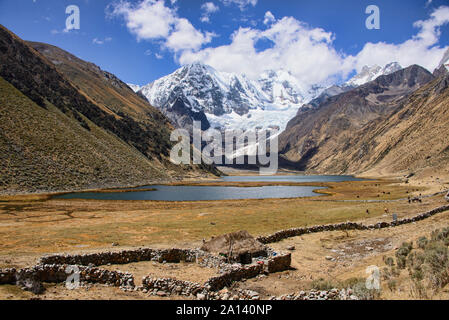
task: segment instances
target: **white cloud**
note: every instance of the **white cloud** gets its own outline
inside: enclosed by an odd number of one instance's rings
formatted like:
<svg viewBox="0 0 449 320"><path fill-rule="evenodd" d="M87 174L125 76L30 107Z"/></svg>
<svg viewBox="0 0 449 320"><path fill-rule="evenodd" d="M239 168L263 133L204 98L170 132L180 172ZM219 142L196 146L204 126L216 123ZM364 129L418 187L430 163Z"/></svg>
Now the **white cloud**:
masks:
<svg viewBox="0 0 449 320"><path fill-rule="evenodd" d="M93 44L102 45L107 42L113 41L111 37L107 37L103 39L96 38L95 37L92 41Z"/></svg>
<svg viewBox="0 0 449 320"><path fill-rule="evenodd" d="M160 60L161 59L163 59L163 55L161 54L155 53L155 57Z"/></svg>
<svg viewBox="0 0 449 320"><path fill-rule="evenodd" d="M447 49L446 47L441 48L437 45L441 34L440 28L449 22L449 7L445 6L441 6L433 11L429 19L415 22L414 26L419 29L418 33L410 39L400 44L394 44L382 42L376 43L367 43L364 47L355 57L350 57L354 59L356 69L359 70L365 65L375 65L373 64L384 65L393 61L398 61L404 68L413 64L418 64L432 71L437 67L442 56Z"/></svg>
<svg viewBox="0 0 449 320"><path fill-rule="evenodd" d="M175 51L176 52L189 49L194 50L198 50L202 45L211 41L213 34L209 33L203 33L195 29L192 25L186 18L181 18L176 20L175 26L173 32L167 37L166 41L165 46Z"/></svg>
<svg viewBox="0 0 449 320"><path fill-rule="evenodd" d="M185 64L197 61L201 61L212 66L221 71L246 74L252 78L256 78L267 69L285 69L289 71L297 78L299 82L307 86L319 83L324 85L341 78L345 78L355 69L359 72L364 65L385 65L395 60L405 67L414 64L418 64L432 71L438 64L447 48L438 45L441 34L441 27L449 22L449 7L442 6L432 12L427 20L417 21L414 25L418 30L417 34L407 41L397 44L391 44L383 42L375 43L367 43L356 56L348 56L341 52L335 50L333 43L335 35L320 28L311 28L306 24L291 17L286 17L268 24L265 29L249 28L240 28L232 34L229 44L216 47L205 48L198 51L189 50L182 53L178 58L179 64ZM258 49L258 44L260 40L272 44L262 50ZM265 14L266 22L270 22L270 15Z"/></svg>
<svg viewBox="0 0 449 320"><path fill-rule="evenodd" d="M219 11L219 7L212 2L206 2L201 6L201 10L203 11L202 15L200 19L203 22L210 22L210 16L211 14Z"/></svg>
<svg viewBox="0 0 449 320"><path fill-rule="evenodd" d="M348 56L344 52L336 50L333 43L335 38L334 34L321 28L314 28L292 17L286 17L277 20L270 11L265 12L263 28L241 27L232 34L229 44L204 48L205 44L210 43L215 34L196 29L189 20L179 17L175 9L165 6L164 0L146 0L133 4L125 0L112 5L112 15L123 17L130 32L136 35L138 40L157 40L163 48L171 50L174 54L175 60L182 65L198 61L208 64L220 71L245 74L251 78L258 78L262 72L268 69L283 69L289 71L306 89L310 86L316 84L326 85L345 78L355 69L359 71L365 65L383 65L395 61L406 67L412 64L419 64L431 71L435 68L447 48L438 45L441 34L441 27L449 22L449 7L442 6L434 10L428 19L417 21L414 25L418 31L411 39L398 44L381 42L375 43L367 43L359 53L353 56ZM255 5L257 0L220 0L226 4ZM203 11L211 13L218 9L213 4L202 7ZM159 53L154 53L157 60L164 57Z"/></svg>
<svg viewBox="0 0 449 320"><path fill-rule="evenodd" d="M203 45L211 41L213 34L197 30L187 19L179 17L175 9L170 8L166 6L163 0L144 0L136 4L127 1L123 1L110 5L108 8L110 15L123 17L126 23L128 30L136 36L138 41L145 40L162 40L162 46L176 52L187 50L197 50Z"/></svg>
<svg viewBox="0 0 449 320"><path fill-rule="evenodd" d="M265 14L263 23L267 25L268 24L272 23L276 21L275 16L269 11L268 10Z"/></svg>
<svg viewBox="0 0 449 320"><path fill-rule="evenodd" d="M336 51L332 46L334 35L319 28L311 28L307 25L291 17L285 17L264 30L245 28L241 28L232 35L231 44L213 48L207 48L196 52L192 51L186 51L179 58L179 62L183 64L200 61L210 65L221 71L240 73L245 73L251 78L258 78L263 71L269 69L285 69L289 71L302 83L306 86L326 81L337 74L344 75L351 71L351 66L346 61L344 56ZM258 40L272 41L272 46L261 51L256 50Z"/></svg>
<svg viewBox="0 0 449 320"><path fill-rule="evenodd" d="M224 5L228 6L233 4L238 6L242 11L246 9L248 6L252 5L253 7L257 5L258 0L220 0Z"/></svg>

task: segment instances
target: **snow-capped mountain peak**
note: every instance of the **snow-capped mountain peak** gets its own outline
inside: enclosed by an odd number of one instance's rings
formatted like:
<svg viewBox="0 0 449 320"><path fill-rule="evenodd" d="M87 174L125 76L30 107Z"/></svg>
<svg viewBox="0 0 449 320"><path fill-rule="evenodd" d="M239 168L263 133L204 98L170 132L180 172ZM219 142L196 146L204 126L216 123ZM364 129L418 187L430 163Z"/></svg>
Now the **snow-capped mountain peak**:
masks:
<svg viewBox="0 0 449 320"><path fill-rule="evenodd" d="M383 67L377 65L369 66L364 66L360 72L344 84L348 86L355 87L362 85L366 83L374 80L380 76L387 75L402 69L402 67L398 62L393 62L388 64Z"/></svg>
<svg viewBox="0 0 449 320"><path fill-rule="evenodd" d="M129 83L126 84L135 92L138 92L141 88L141 86Z"/></svg>
<svg viewBox="0 0 449 320"><path fill-rule="evenodd" d="M449 49L447 49L440 62L438 67L440 67L444 65L447 71L448 70L449 72Z"/></svg>
<svg viewBox="0 0 449 320"><path fill-rule="evenodd" d="M186 108L193 112L203 112L206 116L212 127L223 129L238 129L251 130L257 127L261 128L276 127L283 129L290 118L294 116L299 107L310 99L315 98L314 94L317 90L310 92L300 84L292 74L284 70L268 70L261 75L258 80L250 79L243 74L235 74L218 71L212 67L199 62L195 62L180 68L173 73L143 87L140 92L146 96L151 104L163 110L174 105L175 101L182 100Z"/></svg>
<svg viewBox="0 0 449 320"><path fill-rule="evenodd" d="M390 74L403 68L395 61L383 67L378 66L364 67L360 73L341 86L335 86L326 90L323 86L317 85L309 87L303 84L290 72L284 69L274 70L265 70L258 79L251 79L243 74L221 72L208 65L198 62L183 66L172 73L149 84L140 88L140 93L147 97L151 104L157 107L179 126L191 125L186 119L201 118L207 128L253 130L257 129L278 128L284 130L289 120L295 116L299 108L321 95L331 96L351 89L373 80L382 75Z"/></svg>

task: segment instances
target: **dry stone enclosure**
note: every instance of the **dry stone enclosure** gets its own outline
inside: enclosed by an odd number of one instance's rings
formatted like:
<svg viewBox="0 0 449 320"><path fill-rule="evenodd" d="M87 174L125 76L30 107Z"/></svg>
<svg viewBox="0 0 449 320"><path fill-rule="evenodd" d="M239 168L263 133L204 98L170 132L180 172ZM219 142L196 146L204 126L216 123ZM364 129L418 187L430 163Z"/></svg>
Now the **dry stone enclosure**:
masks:
<svg viewBox="0 0 449 320"><path fill-rule="evenodd" d="M93 283L119 287L125 290L141 290L146 293L162 296L179 295L210 299L216 297L214 293L230 285L234 282L255 277L259 274L289 270L291 261L291 253L277 253L254 239L246 231L223 236L224 239L234 239L235 248L240 248L231 255L223 254L216 254L199 249L182 249L178 248L164 249L140 248L132 250L113 251L81 254L60 254L43 256L36 266L19 270L13 269L0 270L0 284L16 284L25 290L29 290L37 294L43 291L42 282L53 283L65 283L70 273L66 273L67 267L72 266L79 270L79 280L83 283ZM210 278L203 283L168 278L144 277L141 286L136 286L134 275L128 272L114 271L105 269L107 265L124 265L145 261L150 261L161 264L174 263L187 263L197 264L202 267L217 269L217 275ZM213 244L218 240L211 239Z"/></svg>

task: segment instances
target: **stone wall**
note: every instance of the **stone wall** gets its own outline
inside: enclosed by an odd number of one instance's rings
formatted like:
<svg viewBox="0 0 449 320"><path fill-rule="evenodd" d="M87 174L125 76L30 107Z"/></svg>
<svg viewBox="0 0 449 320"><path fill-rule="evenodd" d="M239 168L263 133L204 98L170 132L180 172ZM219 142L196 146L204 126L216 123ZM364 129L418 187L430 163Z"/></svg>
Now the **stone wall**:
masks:
<svg viewBox="0 0 449 320"><path fill-rule="evenodd" d="M228 265L225 269L226 271L219 275L211 278L203 284L166 278L161 279L159 278L145 277L142 281L144 290L155 295L182 295L187 296L200 294L206 297L213 295L213 293L233 284L231 283L247 279L253 278L263 273L270 273L284 271L290 269L291 259L291 253L286 253L268 258L263 264L241 265L242 264Z"/></svg>
<svg viewBox="0 0 449 320"><path fill-rule="evenodd" d="M222 289L227 286L229 286L234 282L240 281L243 279L249 279L255 277L264 271L264 266L260 264L245 266L239 267L218 276L210 278L205 285L209 290L213 291L217 291Z"/></svg>
<svg viewBox="0 0 449 320"><path fill-rule="evenodd" d="M224 258L218 257L197 249L177 249L179 248L165 249L140 248L133 250L124 250L120 251L92 253L75 255L62 254L45 256L40 259L40 264L70 264L68 265L98 266L110 264L125 264L144 261L155 261L160 263L165 262L169 263L190 262L196 262L203 266L212 267L220 267L225 263Z"/></svg>
<svg viewBox="0 0 449 320"><path fill-rule="evenodd" d="M359 223L348 222L336 224L314 226L310 227L296 228L279 231L273 234L265 236L261 236L256 239L263 244L275 243L288 238L299 236L310 233L315 233L327 231L357 230L367 230L388 228L420 221L431 217L436 214L449 210L449 205L445 205L410 218L406 218L398 220L395 222L381 222L370 225L366 225Z"/></svg>
<svg viewBox="0 0 449 320"><path fill-rule="evenodd" d="M206 290L204 286L198 283L167 278L159 278L145 277L142 281L142 290L151 294L156 295L164 296L169 295L177 295L188 296L192 295L196 296L200 292L202 292Z"/></svg>
<svg viewBox="0 0 449 320"><path fill-rule="evenodd" d="M284 271L290 269L291 263L291 253L286 253L288 254L282 254L275 256L268 260L267 267L268 273L272 273Z"/></svg>
<svg viewBox="0 0 449 320"><path fill-rule="evenodd" d="M37 265L29 268L25 268L17 270L13 269L8 269L0 270L0 275L6 275L4 276L0 276L0 284L14 284L25 279L33 279L41 282L56 283L65 282L70 274L74 272L66 272L68 265L46 264L48 265ZM134 287L134 278L132 274L115 271L111 271L94 267L78 266L72 266L78 268L81 282L85 282L103 284L114 286L123 286Z"/></svg>
<svg viewBox="0 0 449 320"><path fill-rule="evenodd" d="M7 268L9 269L0 269L0 285L9 284L15 284L16 280L16 269L12 268Z"/></svg>

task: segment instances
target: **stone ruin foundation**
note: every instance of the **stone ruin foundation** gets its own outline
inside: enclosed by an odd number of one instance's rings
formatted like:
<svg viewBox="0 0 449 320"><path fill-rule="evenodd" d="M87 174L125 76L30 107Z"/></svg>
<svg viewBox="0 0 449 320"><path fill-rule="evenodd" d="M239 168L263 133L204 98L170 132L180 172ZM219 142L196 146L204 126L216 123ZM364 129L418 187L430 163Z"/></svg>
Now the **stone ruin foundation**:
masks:
<svg viewBox="0 0 449 320"><path fill-rule="evenodd" d="M0 269L0 285L7 284L13 284L39 295L45 290L42 283L65 283L69 275L66 271L69 266L77 268L80 282L84 284L89 283L119 287L126 291L140 290L146 293L162 296L179 295L209 299L214 297L214 293L236 282L246 279L253 278L259 275L282 271L290 269L291 259L291 253L277 253L254 239L246 232L221 236L231 238L240 237L246 240L241 243L235 242L237 250L230 257L226 254L216 254L200 249L182 249L178 248L164 249L141 248L132 250L113 251L81 254L60 254L43 256L36 266L17 270L13 268L7 269ZM142 286L136 287L134 277L131 273L102 269L101 266L111 264L127 264L143 261L152 261L160 263L196 263L202 267L215 268L219 271L219 275L212 277L204 283L199 283L174 279L145 277L142 280ZM213 244L218 240L211 239ZM251 248L246 247L249 242Z"/></svg>

